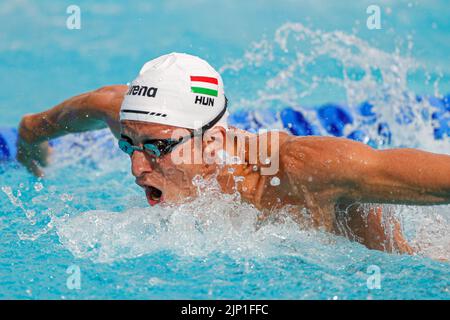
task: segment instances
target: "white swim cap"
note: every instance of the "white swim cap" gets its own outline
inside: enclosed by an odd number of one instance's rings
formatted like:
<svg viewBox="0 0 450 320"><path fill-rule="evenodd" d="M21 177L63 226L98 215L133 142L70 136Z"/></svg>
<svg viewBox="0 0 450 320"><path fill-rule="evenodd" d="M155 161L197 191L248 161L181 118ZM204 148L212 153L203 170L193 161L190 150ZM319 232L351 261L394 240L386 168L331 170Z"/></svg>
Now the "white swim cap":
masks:
<svg viewBox="0 0 450 320"><path fill-rule="evenodd" d="M227 113L226 108L226 99L224 93L223 84L220 74L205 61L195 56L179 53L171 53L159 57L146 63L142 68L138 76L130 85L121 106L120 120L128 120L150 122L197 130L201 129L205 130L214 125L220 125L226 128Z"/></svg>

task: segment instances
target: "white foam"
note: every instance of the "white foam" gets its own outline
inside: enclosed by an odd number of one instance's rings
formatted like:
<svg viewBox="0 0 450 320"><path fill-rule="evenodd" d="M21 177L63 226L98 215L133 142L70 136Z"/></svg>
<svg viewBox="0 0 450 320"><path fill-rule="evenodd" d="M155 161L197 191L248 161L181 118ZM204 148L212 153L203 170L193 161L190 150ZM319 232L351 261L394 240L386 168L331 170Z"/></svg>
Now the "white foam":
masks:
<svg viewBox="0 0 450 320"><path fill-rule="evenodd" d="M436 109L432 107L426 99L418 101L415 93L409 88L408 75L412 72L428 73L420 63L412 58L407 50L403 54L399 48L393 52L387 52L372 46L367 42L355 36L339 31L328 32L310 29L299 23L286 23L277 29L273 39L264 38L251 44L243 57L230 62L219 70L224 74L224 79L238 77L239 81L230 81L228 88L248 82L246 93L253 92L257 94L245 94L233 98L233 109L255 110L280 109L288 106L299 109L313 125L317 126L321 134L327 135L309 106L322 104L331 101L347 105L355 118L353 125L345 127L347 134L356 129L364 129L379 148L402 147L419 148L430 151L450 154L450 139L434 140L432 113ZM375 106L372 111L377 115L376 123L366 124L364 118L358 115L357 106L364 101L368 101ZM378 127L379 123L387 123L392 133L392 143L388 145L378 136ZM399 121L401 114L408 115L413 121ZM434 83L435 93L439 95L439 79ZM272 123L271 128L280 127L279 123ZM259 74L258 78L254 80L254 74Z"/></svg>

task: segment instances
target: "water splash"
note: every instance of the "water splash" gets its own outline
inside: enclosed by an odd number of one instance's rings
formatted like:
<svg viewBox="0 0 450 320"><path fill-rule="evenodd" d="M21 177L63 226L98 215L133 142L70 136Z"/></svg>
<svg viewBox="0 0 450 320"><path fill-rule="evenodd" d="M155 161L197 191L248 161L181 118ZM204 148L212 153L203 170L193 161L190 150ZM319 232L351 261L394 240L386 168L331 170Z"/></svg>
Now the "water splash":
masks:
<svg viewBox="0 0 450 320"><path fill-rule="evenodd" d="M450 261L450 238L448 232L450 228L450 206L437 206L427 207L425 211L421 207L401 206L396 206L397 215L401 218L406 233L409 237L411 245L422 254L437 260Z"/></svg>
<svg viewBox="0 0 450 320"><path fill-rule="evenodd" d="M21 195L21 193L20 189L18 190L17 191L17 195L15 196L13 192L11 187L7 186L2 186L1 189L7 196L13 206L20 208L20 209L25 215L28 220L29 220L30 224L35 224L36 222L35 218L36 213L34 210L30 209L26 209L23 203L20 199Z"/></svg>
<svg viewBox="0 0 450 320"><path fill-rule="evenodd" d="M317 126L322 136L327 134L311 111L317 105L332 101L340 101L355 117L353 124L345 127L345 135L356 129L365 131L378 147L416 147L431 151L450 153L450 139L435 141L433 134L434 123L431 115L436 109L428 99L422 99L409 89L409 74L419 71L427 73L409 54L412 47L410 38L404 55L399 48L391 53L376 48L354 35L350 35L340 31L327 32L309 29L300 23L286 23L277 29L272 40L266 38L252 44L242 58L231 61L219 69L227 81L227 92L233 102L233 108L248 110L279 110L288 106L302 111L313 124ZM379 125L388 127L392 134L392 142L388 146L379 136ZM373 107L369 119L359 115L359 107L364 101ZM279 121L263 122L265 126L273 129L282 127ZM434 82L435 94L439 96L439 78Z"/></svg>
<svg viewBox="0 0 450 320"><path fill-rule="evenodd" d="M96 262L106 263L166 251L185 257L204 257L219 253L238 259L247 258L268 258L278 256L299 256L314 263L329 264L334 263L336 250L341 251L351 250L360 244L351 242L347 239L313 229L306 211L302 211L305 223L300 225L293 221L289 214L293 208L285 207L275 216L261 223L261 212L251 205L239 202L239 194L222 194L215 179L205 180L197 177L193 183L198 187L199 197L185 204L174 206L143 208L132 208L122 212L98 211L89 211L75 216L67 215L55 219L54 223L61 243L77 258L89 258ZM448 238L445 234L450 222L429 213L425 220L408 221L407 217L412 213L405 208L396 215L409 224L407 232L414 247L419 250L419 254L438 259L448 260L450 255ZM386 206L385 210L398 211L395 206ZM438 224L428 224L432 221Z"/></svg>
<svg viewBox="0 0 450 320"><path fill-rule="evenodd" d="M227 195L220 193L215 186L205 188L203 183L201 195L192 201L178 206L143 208L133 208L123 212L91 211L75 216L67 216L56 219L55 226L61 243L77 257L91 259L97 262L108 262L141 256L168 250L180 256L204 257L218 252L236 258L269 257L279 255L282 248L284 254L296 254L307 242L309 246L333 242L333 236L313 230L300 229L294 222L287 217L281 222L258 225L258 217L261 213L251 205L237 202L235 194ZM208 182L209 186L215 184Z"/></svg>

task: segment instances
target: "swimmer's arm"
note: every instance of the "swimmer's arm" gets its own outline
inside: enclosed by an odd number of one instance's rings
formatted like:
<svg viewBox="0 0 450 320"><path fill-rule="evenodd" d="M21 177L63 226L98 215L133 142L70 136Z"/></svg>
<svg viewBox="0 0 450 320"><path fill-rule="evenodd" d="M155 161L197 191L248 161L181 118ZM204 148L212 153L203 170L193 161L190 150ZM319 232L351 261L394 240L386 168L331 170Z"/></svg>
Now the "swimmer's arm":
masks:
<svg viewBox="0 0 450 320"><path fill-rule="evenodd" d="M68 134L81 132L109 127L114 135L118 137L120 133L119 116L120 106L127 89L126 85L115 85L101 88L97 90L79 95L66 100L50 109L36 114L29 114L24 116L19 124L19 128L17 160L35 175L42 176L43 174L40 168L47 165L49 151L48 140Z"/></svg>
<svg viewBox="0 0 450 320"><path fill-rule="evenodd" d="M376 150L362 143L343 138L325 137L295 137L285 144L282 150L289 156L282 158L296 185L306 189L318 195L322 194L327 199L334 199L337 203L342 202L384 203L416 205L450 204L450 156L411 149Z"/></svg>
<svg viewBox="0 0 450 320"><path fill-rule="evenodd" d="M361 161L367 157L368 165L360 164L361 177L356 180L361 190L356 194L368 202L381 202L398 204L419 205L429 205L450 204L450 155L432 153L414 149L404 148L385 150L378 150L356 147L367 150L361 151L360 156Z"/></svg>
<svg viewBox="0 0 450 320"><path fill-rule="evenodd" d="M75 133L99 129L109 126L112 132L117 136L119 135L119 116L120 106L124 95L127 89L127 85L116 85L101 88L97 90L79 95L68 99L48 110L38 113L25 115L22 120L19 126L19 133L21 137L30 142L38 143L62 136L69 133Z"/></svg>

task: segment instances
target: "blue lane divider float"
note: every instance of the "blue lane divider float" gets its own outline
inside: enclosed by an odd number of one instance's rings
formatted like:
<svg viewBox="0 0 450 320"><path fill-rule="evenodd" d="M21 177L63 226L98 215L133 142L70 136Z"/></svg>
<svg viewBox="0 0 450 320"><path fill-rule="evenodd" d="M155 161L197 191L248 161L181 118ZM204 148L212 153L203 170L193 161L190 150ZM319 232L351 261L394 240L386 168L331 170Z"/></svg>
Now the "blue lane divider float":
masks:
<svg viewBox="0 0 450 320"><path fill-rule="evenodd" d="M360 103L354 116L347 107L336 104L326 104L314 109L318 124L313 124L302 111L288 106L280 111L263 110L249 111L242 110L236 111L229 116L229 124L251 132L256 132L260 129L271 128L284 128L293 135L302 136L327 134L340 137L344 136L345 127L354 123L356 115L361 119L363 127L376 124L376 115L373 110L374 106L368 101ZM442 139L446 136L450 136L450 94L441 99L434 97L428 97L428 102L434 108L431 117L433 121L435 139ZM16 155L17 128L0 128L0 161L6 161L15 159ZM387 123L377 123L378 143L389 145L393 136ZM356 129L345 136L348 138L374 146L376 144L363 129ZM410 123L412 114L406 107L404 112L395 119L400 125ZM423 97L417 97L417 101L422 101Z"/></svg>
<svg viewBox="0 0 450 320"><path fill-rule="evenodd" d="M429 102L432 106L436 108L436 109L431 116L436 125L434 129L434 135L435 139L443 139L444 136L450 136L450 93L442 99L439 99L435 97L430 97Z"/></svg>
<svg viewBox="0 0 450 320"><path fill-rule="evenodd" d="M17 129L15 128L0 128L0 161L8 161L14 159L16 155L17 151L16 145L17 139Z"/></svg>
<svg viewBox="0 0 450 320"><path fill-rule="evenodd" d="M340 137L343 136L344 127L349 124L353 124L353 118L349 112L343 107L339 105L331 104L327 104L320 107L317 111L318 117L321 124L329 134Z"/></svg>
<svg viewBox="0 0 450 320"><path fill-rule="evenodd" d="M315 135L319 134L317 128L309 123L301 112L288 107L280 112L280 117L284 128L285 128L294 135L300 136Z"/></svg>

